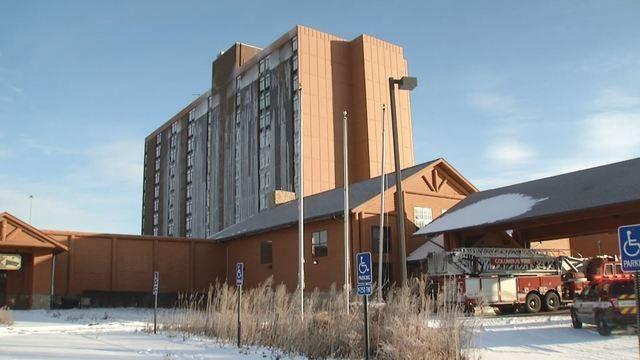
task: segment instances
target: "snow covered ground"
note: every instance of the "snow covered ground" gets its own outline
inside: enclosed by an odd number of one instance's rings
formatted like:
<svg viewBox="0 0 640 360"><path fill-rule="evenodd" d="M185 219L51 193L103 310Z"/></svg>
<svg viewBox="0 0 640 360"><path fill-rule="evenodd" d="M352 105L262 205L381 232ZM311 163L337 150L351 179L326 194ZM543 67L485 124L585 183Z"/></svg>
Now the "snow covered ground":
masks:
<svg viewBox="0 0 640 360"><path fill-rule="evenodd" d="M233 345L224 345L211 340L168 334L153 335L144 331L145 325L153 320L152 309L74 309L54 311L37 310L25 311L11 311L15 322L11 327L0 326L0 359L125 359L140 358L185 359L256 359L273 358L272 353L267 350L251 348L240 350Z"/></svg>
<svg viewBox="0 0 640 360"><path fill-rule="evenodd" d="M530 359L540 360L549 359L575 359L579 360L604 359L638 359L638 345L636 336L622 331L614 332L614 335L607 337L600 336L594 327L585 324L583 329L572 329L570 315L545 315L537 316L497 318L484 318L476 342L481 359L501 360Z"/></svg>
<svg viewBox="0 0 640 360"><path fill-rule="evenodd" d="M142 358L185 359L268 359L278 357L268 350L253 348L238 349L232 344L221 344L211 340L175 334L150 334L144 331L145 327L152 318L152 311L147 309L76 309L72 310L49 311L39 310L11 312L16 322L10 327L0 326L0 359L119 359ZM569 315L546 315L531 317L510 317L506 318L488 317L480 320L481 325L477 332L475 353L483 359L533 359L537 360L569 358L583 360L610 358L615 359L634 359L638 357L637 342L635 335L618 332L609 337L601 337L592 326L579 330L571 329Z"/></svg>

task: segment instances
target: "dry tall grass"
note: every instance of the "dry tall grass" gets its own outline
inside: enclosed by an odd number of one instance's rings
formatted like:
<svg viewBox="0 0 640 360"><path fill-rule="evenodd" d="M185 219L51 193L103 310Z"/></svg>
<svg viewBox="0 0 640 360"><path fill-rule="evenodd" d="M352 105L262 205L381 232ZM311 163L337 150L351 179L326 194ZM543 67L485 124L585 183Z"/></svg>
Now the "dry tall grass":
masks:
<svg viewBox="0 0 640 360"><path fill-rule="evenodd" d="M305 315L302 321L300 315L299 294L287 292L283 285L274 286L270 280L256 288L243 291L241 308L242 318L242 344L267 347L288 354L300 354L312 358L362 358L364 345L363 330L363 311L361 303L354 303L348 315L345 308L343 292L333 288L327 293L315 292L305 296ZM385 304L371 304L370 309L370 338L372 356L382 359L464 359L469 357L464 351L471 342L472 327L455 307L434 304L425 293L426 283L420 280L413 280L410 286L399 289L389 296ZM225 341L235 341L237 334L237 288L224 284L213 285L207 294L184 296L176 309L160 318L161 328L214 337ZM354 297L353 301L361 301Z"/></svg>
<svg viewBox="0 0 640 360"><path fill-rule="evenodd" d="M9 310L7 307L0 307L0 325L12 325L13 323L13 319Z"/></svg>

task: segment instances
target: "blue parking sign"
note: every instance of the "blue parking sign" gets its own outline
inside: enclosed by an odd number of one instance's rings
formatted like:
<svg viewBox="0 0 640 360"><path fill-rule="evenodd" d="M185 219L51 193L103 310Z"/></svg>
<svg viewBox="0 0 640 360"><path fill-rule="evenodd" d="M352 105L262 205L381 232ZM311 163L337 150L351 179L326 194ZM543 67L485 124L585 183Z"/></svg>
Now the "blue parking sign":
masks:
<svg viewBox="0 0 640 360"><path fill-rule="evenodd" d="M243 285L244 273L244 266L242 262L240 262L236 264L236 285L239 286Z"/></svg>
<svg viewBox="0 0 640 360"><path fill-rule="evenodd" d="M372 293L371 289L372 277L372 269L371 252L365 252L363 253L358 253L356 256L357 280L357 294L361 296L368 295Z"/></svg>
<svg viewBox="0 0 640 360"><path fill-rule="evenodd" d="M622 270L626 272L631 272L640 271L640 224L623 226L618 229L620 254L622 262Z"/></svg>

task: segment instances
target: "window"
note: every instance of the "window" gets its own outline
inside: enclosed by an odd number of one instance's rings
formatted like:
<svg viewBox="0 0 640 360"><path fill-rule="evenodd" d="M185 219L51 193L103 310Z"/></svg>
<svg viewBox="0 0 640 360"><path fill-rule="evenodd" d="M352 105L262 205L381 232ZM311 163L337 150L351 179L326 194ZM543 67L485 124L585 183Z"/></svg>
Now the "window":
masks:
<svg viewBox="0 0 640 360"><path fill-rule="evenodd" d="M159 199L155 198L157 199L154 199L153 206L153 211L156 212L159 210Z"/></svg>
<svg viewBox="0 0 640 360"><path fill-rule="evenodd" d="M372 241L371 248L373 253L379 253L380 227L375 225L371 230L371 237ZM383 244L383 248L384 246L383 252L388 254L391 253L391 229L389 226L385 226L383 236L384 234Z"/></svg>
<svg viewBox="0 0 640 360"><path fill-rule="evenodd" d="M154 184L159 184L160 180L160 172L158 171L155 172L154 181L155 181Z"/></svg>
<svg viewBox="0 0 640 360"><path fill-rule="evenodd" d="M189 123L188 128L188 136L192 136L194 135L195 127L195 123Z"/></svg>
<svg viewBox="0 0 640 360"><path fill-rule="evenodd" d="M298 49L298 41L297 36L295 37L293 37L291 41L292 46L292 50L295 51L299 50Z"/></svg>
<svg viewBox="0 0 640 360"><path fill-rule="evenodd" d="M158 213L154 213L153 216L153 223L154 227L156 225L158 225Z"/></svg>
<svg viewBox="0 0 640 360"><path fill-rule="evenodd" d="M161 146L156 146L156 157L160 157L161 153Z"/></svg>
<svg viewBox="0 0 640 360"><path fill-rule="evenodd" d="M171 128L171 132L175 134L176 133L177 133L178 126L178 122L177 121L173 123L172 122ZM172 145L174 145L173 142L172 140Z"/></svg>
<svg viewBox="0 0 640 360"><path fill-rule="evenodd" d="M161 143L162 137L162 133L158 133L156 136L156 142L157 144Z"/></svg>
<svg viewBox="0 0 640 360"><path fill-rule="evenodd" d="M187 165L188 167L192 167L194 163L194 155L193 153L189 153L187 157Z"/></svg>
<svg viewBox="0 0 640 360"><path fill-rule="evenodd" d="M191 183L193 179L193 169L191 168L190 167L187 171L187 183Z"/></svg>
<svg viewBox="0 0 640 360"><path fill-rule="evenodd" d="M192 137L191 136L188 140L187 145L187 150L188 152L193 151L194 145L194 141Z"/></svg>
<svg viewBox="0 0 640 360"><path fill-rule="evenodd" d="M191 121L195 120L195 109L193 109L189 111L189 121Z"/></svg>
<svg viewBox="0 0 640 360"><path fill-rule="evenodd" d="M271 264L272 262L272 241L262 241L260 247L261 260L261 264Z"/></svg>
<svg viewBox="0 0 640 360"><path fill-rule="evenodd" d="M328 252L328 247L327 230L323 230L312 233L312 253L314 257L327 256Z"/></svg>
<svg viewBox="0 0 640 360"><path fill-rule="evenodd" d="M189 199L186 203L186 213L188 216L192 213L193 207L193 202L190 200Z"/></svg>
<svg viewBox="0 0 640 360"><path fill-rule="evenodd" d="M186 197L187 199L191 199L192 197L192 192L193 194L192 187L193 189L192 185L187 185L186 190Z"/></svg>
<svg viewBox="0 0 640 360"><path fill-rule="evenodd" d="M153 230L153 234L154 236L158 236L159 230L158 232L158 227L154 227Z"/></svg>
<svg viewBox="0 0 640 360"><path fill-rule="evenodd" d="M192 216L188 215L186 219L186 236L189 237L191 236L192 224Z"/></svg>
<svg viewBox="0 0 640 360"><path fill-rule="evenodd" d="M420 228L424 227L432 221L432 209L430 208L418 207L414 207L414 222L417 227Z"/></svg>
<svg viewBox="0 0 640 360"><path fill-rule="evenodd" d="M154 198L158 198L159 196L159 189L160 191L159 185L155 185L154 188Z"/></svg>
<svg viewBox="0 0 640 360"><path fill-rule="evenodd" d="M297 71L298 69L298 56L296 55L295 54L292 58L292 65L293 71Z"/></svg>
<svg viewBox="0 0 640 360"><path fill-rule="evenodd" d="M160 158L157 158L155 161L155 169L158 170L160 169Z"/></svg>
<svg viewBox="0 0 640 360"><path fill-rule="evenodd" d="M173 222L170 222L168 225L168 236L173 236L174 230L174 226Z"/></svg>
<svg viewBox="0 0 640 360"><path fill-rule="evenodd" d="M614 264L612 263L608 264L605 264L604 270L604 274L605 276L609 275L613 275L614 273Z"/></svg>

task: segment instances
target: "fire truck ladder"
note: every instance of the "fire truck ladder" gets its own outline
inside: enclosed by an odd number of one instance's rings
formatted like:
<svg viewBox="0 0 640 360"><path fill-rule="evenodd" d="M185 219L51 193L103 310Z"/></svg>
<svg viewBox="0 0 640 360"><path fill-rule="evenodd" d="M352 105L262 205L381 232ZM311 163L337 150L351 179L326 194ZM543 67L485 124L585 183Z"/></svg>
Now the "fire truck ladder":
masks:
<svg viewBox="0 0 640 360"><path fill-rule="evenodd" d="M535 272L536 273L558 273L560 270L560 264L559 257L555 255L560 252L557 250L540 250L516 248L459 248L451 251L451 262L468 274L492 273L494 274ZM503 262L498 263L499 259Z"/></svg>

